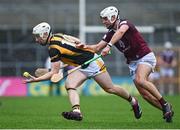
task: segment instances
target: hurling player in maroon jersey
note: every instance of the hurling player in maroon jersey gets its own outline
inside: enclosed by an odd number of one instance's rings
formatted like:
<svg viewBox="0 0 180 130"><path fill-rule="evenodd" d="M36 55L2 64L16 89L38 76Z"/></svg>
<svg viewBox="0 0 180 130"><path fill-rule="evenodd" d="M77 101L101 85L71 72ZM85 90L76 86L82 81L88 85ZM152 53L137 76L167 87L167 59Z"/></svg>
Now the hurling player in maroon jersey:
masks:
<svg viewBox="0 0 180 130"><path fill-rule="evenodd" d="M135 85L139 92L145 100L154 106L160 109L163 113L163 117L166 121L167 122L172 122L172 117L174 113L172 110L172 106L164 99L157 89L154 84L148 81L148 77L149 75L153 70L156 64L156 59L153 52L151 50L148 46L146 42L138 31L133 24L126 20L123 20L119 18L119 12L117 8L113 6L111 6L104 9L100 12L100 16L103 24L107 29L109 29L102 39L98 44L92 45L86 45L82 43L76 46L79 47L90 48L97 52L101 50L101 54L104 56L108 54L111 49L112 46L114 46L122 53L123 53L127 61L128 66L130 71L130 74L133 80Z"/></svg>
<svg viewBox="0 0 180 130"><path fill-rule="evenodd" d="M163 83L164 91L162 91L166 94L172 95L174 94L173 79L175 75L175 68L177 64L177 61L175 52L172 47L172 43L168 41L166 41L164 45L164 49L160 54L160 58L161 62L160 67L160 74L162 81L166 81L164 82Z"/></svg>

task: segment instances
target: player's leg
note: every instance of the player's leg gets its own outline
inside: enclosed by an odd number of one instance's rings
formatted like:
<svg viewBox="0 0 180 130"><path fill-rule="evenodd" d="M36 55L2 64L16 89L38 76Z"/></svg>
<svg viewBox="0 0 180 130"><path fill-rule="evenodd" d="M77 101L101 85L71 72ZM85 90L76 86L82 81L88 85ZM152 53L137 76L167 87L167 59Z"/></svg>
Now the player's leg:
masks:
<svg viewBox="0 0 180 130"><path fill-rule="evenodd" d="M158 98L156 98L150 93L145 89L144 88L139 86L134 82L134 83L140 94L144 99L152 105L161 110L162 110L162 106L161 105L157 99Z"/></svg>
<svg viewBox="0 0 180 130"><path fill-rule="evenodd" d="M82 120L82 115L80 109L80 100L78 92L77 93L76 88L80 86L87 78L84 74L79 71L76 71L74 72L69 75L68 76L65 83L65 86L67 90L68 94L69 100L72 106L72 111L67 112L63 112L62 114L64 118L72 120L76 120L78 121Z"/></svg>
<svg viewBox="0 0 180 130"><path fill-rule="evenodd" d="M136 71L136 75L134 81L137 85L142 87L146 89L148 91L155 97L158 99L161 99L162 97L161 95L156 88L153 83L152 83L148 81L148 77L151 72L151 67L145 64L139 64L137 67Z"/></svg>
<svg viewBox="0 0 180 130"><path fill-rule="evenodd" d="M146 64L140 64L137 66L135 78L134 80L135 84L139 86L144 88L145 89L157 99L161 105L163 109L164 117L164 119L165 117L167 122L171 122L171 120L173 113L169 104L165 100L162 96L157 89L154 84L148 81L148 77L152 70L151 66L150 66Z"/></svg>
<svg viewBox="0 0 180 130"><path fill-rule="evenodd" d="M112 81L107 71L104 72L99 74L94 77L94 79L101 87L102 88L107 92L111 94L114 94L121 97L126 100L130 102L133 108L134 112L136 118L139 119L141 116L142 112L138 102L137 99L136 99L129 94L126 90L121 87L113 85Z"/></svg>

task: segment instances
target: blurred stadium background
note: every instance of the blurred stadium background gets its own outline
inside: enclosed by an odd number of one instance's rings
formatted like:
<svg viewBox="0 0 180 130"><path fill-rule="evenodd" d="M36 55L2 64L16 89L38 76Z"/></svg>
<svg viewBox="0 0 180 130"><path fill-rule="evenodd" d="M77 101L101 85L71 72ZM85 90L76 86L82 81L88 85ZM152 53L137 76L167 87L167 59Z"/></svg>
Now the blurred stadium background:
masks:
<svg viewBox="0 0 180 130"><path fill-rule="evenodd" d="M149 128L158 129L180 129L180 106L179 102L180 84L180 45L180 0L0 0L0 88L0 129L10 129L15 128L19 129L46 128L83 129L103 129L132 129L145 129ZM45 21L51 25L54 32L61 32L79 37L89 44L94 44L101 39L105 30L100 21L99 12L104 8L111 5L116 6L120 11L120 18L126 18L134 23L140 31L150 46L156 54L162 50L165 41L171 41L176 54L178 64L175 69L175 76L173 82L174 96L167 96L165 97L173 106L175 113L173 123L165 123L162 119L162 114L159 110L155 109L147 103L139 96L137 96L142 107L143 111L143 117L139 120L134 119L129 104L118 97L108 96L95 96L98 95L105 95L105 92L93 81L89 80L83 84L79 91L83 97L81 100L81 107L85 119L81 122L68 121L59 116L60 112L69 110L71 107L69 102L67 96L49 96L49 88L52 84L48 81L28 84L22 84L22 72L27 71L33 74L36 68L43 67L48 56L47 49L36 44L32 36L32 28L39 23ZM132 94L138 94L129 76L129 71L122 55L113 48L112 55L104 58L106 64L114 82L126 88ZM53 84L53 95L67 95L62 81L59 88L57 84ZM85 95L96 95L94 96L83 96ZM61 92L57 91L58 88Z"/></svg>
<svg viewBox="0 0 180 130"><path fill-rule="evenodd" d="M0 74L1 96L6 96L4 86L10 85L11 87L15 86L17 87L8 91L23 91L16 88L21 86L20 80L23 72L28 70L32 75L37 67L43 67L48 54L47 49L36 44L31 34L33 26L43 21L49 22L55 32L60 32L73 35L79 37L84 41L90 44L93 44L102 39L104 29L101 24L99 17L99 12L104 8L111 5L116 6L120 11L120 18L126 18L134 23L142 33L144 37L154 51L157 52L163 49L163 45L165 41L171 41L173 44L173 48L176 52L178 61L178 65L176 68L176 74L174 85L176 90L176 94L179 94L180 90L180 71L179 67L180 51L179 45L180 41L180 0L37 0L0 0L0 18L1 16L0 25ZM109 71L114 80L118 82L118 83L124 81L131 82L128 78L129 72L126 64L123 60L123 55L120 56L118 52L113 47L113 52L111 56L104 58ZM28 89L24 90L26 95L36 95L47 94L47 89L43 89L48 87L47 83L41 84L28 85ZM37 86L41 88L44 84L45 87L41 90L36 88ZM10 95L20 95L15 93ZM35 89L31 90L34 86ZM4 89L1 89L3 85ZM121 81L117 80L121 79Z"/></svg>

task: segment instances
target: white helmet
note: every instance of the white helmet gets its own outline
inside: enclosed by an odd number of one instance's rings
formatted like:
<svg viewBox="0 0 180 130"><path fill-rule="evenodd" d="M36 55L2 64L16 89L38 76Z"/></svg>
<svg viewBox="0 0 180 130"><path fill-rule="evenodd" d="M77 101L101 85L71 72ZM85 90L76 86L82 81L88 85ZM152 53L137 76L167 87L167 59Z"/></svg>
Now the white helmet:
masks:
<svg viewBox="0 0 180 130"><path fill-rule="evenodd" d="M110 22L113 23L117 20L116 19L119 19L119 12L117 8L113 6L108 6L110 7L107 7L100 12L100 17L102 18L107 17ZM112 16L115 16L115 19L114 21L111 20Z"/></svg>
<svg viewBox="0 0 180 130"><path fill-rule="evenodd" d="M171 49L172 47L172 43L168 41L166 41L164 45L165 48L167 49Z"/></svg>
<svg viewBox="0 0 180 130"><path fill-rule="evenodd" d="M49 24L45 22L43 22L39 24L34 27L33 30L32 34L37 35L39 35L42 39L43 37L45 32L46 33L49 35L51 32L51 28Z"/></svg>

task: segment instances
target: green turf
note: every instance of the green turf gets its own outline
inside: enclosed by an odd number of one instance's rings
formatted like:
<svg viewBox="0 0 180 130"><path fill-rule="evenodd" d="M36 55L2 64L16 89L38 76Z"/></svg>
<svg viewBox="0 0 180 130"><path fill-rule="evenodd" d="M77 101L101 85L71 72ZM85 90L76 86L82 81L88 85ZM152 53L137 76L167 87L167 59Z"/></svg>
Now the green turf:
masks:
<svg viewBox="0 0 180 130"><path fill-rule="evenodd" d="M171 129L176 128L176 129L180 128L180 96L165 97L173 104L175 114L173 123L166 123L162 118L162 113L158 110L154 108L147 103L140 97L138 98L142 107L143 112L143 116L140 120L136 120L133 115L132 111L130 111L131 107L128 103L120 98L111 95L111 96L81 97L81 111L83 112L84 118L82 122L64 120L60 113L64 111L70 110L71 107L68 100L68 97L54 97L1 97L0 100L1 104L0 109L0 128L7 129L14 128L18 129L23 128L48 128L46 129L53 128L53 129L60 128L67 128L72 129L76 128L76 129L80 128L87 129L102 129L106 128L106 129L110 128L117 129L141 129L139 128L146 129L152 129L150 128L159 129L167 129L165 128Z"/></svg>

